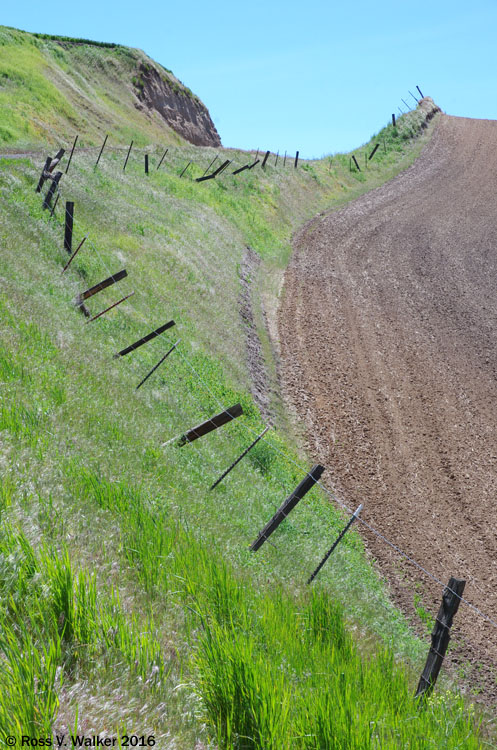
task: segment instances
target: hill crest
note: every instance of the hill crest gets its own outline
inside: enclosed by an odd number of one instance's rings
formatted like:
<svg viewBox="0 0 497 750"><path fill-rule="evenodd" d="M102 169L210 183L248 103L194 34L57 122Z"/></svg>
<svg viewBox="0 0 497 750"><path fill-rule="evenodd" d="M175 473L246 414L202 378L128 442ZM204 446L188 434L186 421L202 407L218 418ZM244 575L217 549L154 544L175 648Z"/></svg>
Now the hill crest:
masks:
<svg viewBox="0 0 497 750"><path fill-rule="evenodd" d="M140 50L120 45L66 37L31 33L0 26L0 146L25 146L58 141L80 135L87 145L97 145L106 133L113 133L115 140L124 141L134 137L136 144L145 145L151 141L180 144L186 141L201 146L221 146L221 140L207 109L197 96L168 70Z"/></svg>

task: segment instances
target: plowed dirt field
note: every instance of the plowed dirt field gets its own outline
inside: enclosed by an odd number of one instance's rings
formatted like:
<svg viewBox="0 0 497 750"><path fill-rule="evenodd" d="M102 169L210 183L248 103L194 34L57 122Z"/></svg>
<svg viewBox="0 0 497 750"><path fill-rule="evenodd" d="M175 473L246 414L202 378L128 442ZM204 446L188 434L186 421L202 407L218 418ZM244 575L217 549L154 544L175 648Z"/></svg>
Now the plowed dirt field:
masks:
<svg viewBox="0 0 497 750"><path fill-rule="evenodd" d="M350 508L364 502L363 518L444 582L452 575L467 580L465 597L497 622L497 240L497 121L472 120L441 115L430 143L412 167L388 183L340 209L310 222L295 238L293 258L287 270L279 316L283 385L286 397L306 424L309 452L327 466L327 483ZM435 615L442 589L369 531L360 528L368 548L389 581L394 599L410 615L414 610L414 592L423 591L423 606ZM495 695L497 660L497 629L462 603L453 633L458 646L451 659L469 658L475 666L482 665L486 696Z"/></svg>

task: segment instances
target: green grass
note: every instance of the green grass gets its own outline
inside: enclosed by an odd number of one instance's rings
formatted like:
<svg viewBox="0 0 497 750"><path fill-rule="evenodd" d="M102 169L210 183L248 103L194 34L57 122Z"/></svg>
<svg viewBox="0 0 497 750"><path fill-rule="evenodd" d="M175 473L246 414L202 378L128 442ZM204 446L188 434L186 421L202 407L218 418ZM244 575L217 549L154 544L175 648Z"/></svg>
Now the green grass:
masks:
<svg viewBox="0 0 497 750"><path fill-rule="evenodd" d="M108 146L134 138L136 145L142 146L152 141L168 144L182 144L185 140L165 124L164 119L157 114L146 114L137 108L137 88L132 81L138 81L140 70L153 67L176 93L198 100L171 72L156 64L141 51L117 45L43 34L32 34L0 25L0 148L22 150L73 140L79 133L79 144L87 146L101 144L106 133L110 135Z"/></svg>
<svg viewBox="0 0 497 750"><path fill-rule="evenodd" d="M301 476L308 463L288 429L289 419L280 403L270 445L262 445L212 493L207 488L262 428L263 421L252 400L245 356L245 332L238 312L239 270L247 244L253 247L264 261L252 284L256 318L263 321L260 304L275 305L274 287L289 257L291 233L315 213L368 190L409 165L427 139L406 140L387 129L378 136L388 147L363 177L348 171L348 156L302 164L302 169L274 167L205 184L193 182L212 158L212 150L173 146L161 170L143 175L143 151L135 151L124 174L124 152L109 151L95 170L95 154L78 152L63 185L63 198L76 201L75 244L89 231L89 239L65 275L61 219L50 220L33 190L42 161L0 162L2 281L0 305L1 458L3 471L0 588L3 682L0 737L20 731L50 732L59 728L101 726L112 732L155 733L159 747L193 748L196 742L234 748L480 747L478 720L445 683L421 711L412 696L426 648L389 600L388 590L369 565L358 533L349 533L310 590L304 582L345 520L325 494L313 489L260 552L251 554L247 546ZM130 277L88 303L93 314L133 289L133 300L88 326L72 302L79 291L125 266ZM211 435L181 449L162 443L212 414L240 400L245 416ZM172 317L178 326L123 360L112 359L115 352ZM145 386L135 393L137 382L180 335L183 342ZM196 165L181 180L178 173L191 157ZM22 673L19 655L28 650L32 657ZM241 164L253 157L248 154L227 152ZM268 370L276 370L266 345ZM156 160L162 151L149 148Z"/></svg>

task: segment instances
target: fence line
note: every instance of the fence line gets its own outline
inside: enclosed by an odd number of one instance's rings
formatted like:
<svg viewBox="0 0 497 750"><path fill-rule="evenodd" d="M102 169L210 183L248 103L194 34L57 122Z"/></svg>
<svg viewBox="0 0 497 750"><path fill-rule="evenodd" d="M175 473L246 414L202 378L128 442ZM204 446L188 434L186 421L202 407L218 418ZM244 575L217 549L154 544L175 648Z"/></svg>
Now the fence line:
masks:
<svg viewBox="0 0 497 750"><path fill-rule="evenodd" d="M419 563L410 555L359 516L356 520L369 530L372 534L385 543L443 589L447 588L443 582ZM220 407L224 409L224 405L219 400L183 352L178 347L178 352L183 360L187 362L197 379ZM285 454L267 438L263 436L261 440L285 460L295 465L302 472L308 475L308 470L301 466L290 456ZM448 589L479 616L497 628L497 622L458 593ZM348 513L352 512L350 508L336 497L321 481L315 482L333 501L339 505ZM242 421L235 426L257 434L249 425ZM90 238L89 243L94 249L103 265L108 268L95 245ZM135 308L135 313L148 325L150 325L143 314ZM278 477L274 478L282 484ZM311 512L315 512L311 507Z"/></svg>

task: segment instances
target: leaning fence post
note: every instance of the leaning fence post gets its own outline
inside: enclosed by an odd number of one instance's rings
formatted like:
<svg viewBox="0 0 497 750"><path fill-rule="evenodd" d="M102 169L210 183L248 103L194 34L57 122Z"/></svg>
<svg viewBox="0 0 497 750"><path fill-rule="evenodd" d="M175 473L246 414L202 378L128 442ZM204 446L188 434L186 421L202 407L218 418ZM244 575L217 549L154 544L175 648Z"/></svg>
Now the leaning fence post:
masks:
<svg viewBox="0 0 497 750"><path fill-rule="evenodd" d="M70 255L72 252L72 240L73 226L74 206L74 202L70 201L66 201L65 220L65 229L64 244L64 248Z"/></svg>
<svg viewBox="0 0 497 750"><path fill-rule="evenodd" d="M133 144L133 140L132 140L129 147L125 162L123 167L123 171L125 171L126 167L131 151Z"/></svg>
<svg viewBox="0 0 497 750"><path fill-rule="evenodd" d="M295 161L294 166L294 168L297 168L299 156L299 151L296 151Z"/></svg>
<svg viewBox="0 0 497 750"><path fill-rule="evenodd" d="M77 254L81 248L88 237L90 235L86 234L88 235L85 235L76 249L69 259L67 263L64 267L61 273L64 273L72 262L74 258Z"/></svg>
<svg viewBox="0 0 497 750"><path fill-rule="evenodd" d="M287 152L285 149L284 162L283 166L285 167L286 164Z"/></svg>
<svg viewBox="0 0 497 750"><path fill-rule="evenodd" d="M204 172L202 176L205 176L209 170L213 165L218 158L219 158L217 154L212 161L210 163Z"/></svg>
<svg viewBox="0 0 497 750"><path fill-rule="evenodd" d="M345 527L339 535L333 544L312 574L307 581L307 584L310 584L314 579L322 568L330 556L338 545L354 522L357 518L363 508L362 503L356 510L350 519Z"/></svg>
<svg viewBox="0 0 497 750"><path fill-rule="evenodd" d="M99 153L97 159L95 166L95 167L99 165L98 164L102 155L104 149L108 138L108 134L106 134L105 138Z"/></svg>
<svg viewBox="0 0 497 750"><path fill-rule="evenodd" d="M270 153L270 151L268 150L265 155L262 163L261 168L264 168Z"/></svg>
<svg viewBox="0 0 497 750"><path fill-rule="evenodd" d="M355 155L351 155L353 156L351 157L354 162L355 166L356 166L358 171L361 172L361 170L356 158Z"/></svg>
<svg viewBox="0 0 497 750"><path fill-rule="evenodd" d="M408 109L410 112L412 108L409 105L402 97L401 99Z"/></svg>
<svg viewBox="0 0 497 750"><path fill-rule="evenodd" d="M312 469L287 498L264 528L250 547L250 551L257 551L277 528L309 490L311 489L321 476L324 470L323 466L317 464Z"/></svg>
<svg viewBox="0 0 497 750"><path fill-rule="evenodd" d="M431 636L431 643L425 666L418 685L415 697L423 698L429 695L434 687L444 659L450 639L450 629L458 609L465 586L465 581L452 577L443 592L441 605L439 609Z"/></svg>
<svg viewBox="0 0 497 750"><path fill-rule="evenodd" d="M168 151L168 149L167 147L157 166L157 170L158 170L162 163L162 162L166 155Z"/></svg>
<svg viewBox="0 0 497 750"><path fill-rule="evenodd" d="M60 192L58 192L54 203L51 210L50 216L53 217L55 210L57 206L58 201L60 197Z"/></svg>
<svg viewBox="0 0 497 750"><path fill-rule="evenodd" d="M67 175L69 167L71 163L76 144L78 139L78 135L76 135L70 154L70 156L66 168L65 172Z"/></svg>
<svg viewBox="0 0 497 750"><path fill-rule="evenodd" d="M220 167L218 167L215 171L210 174L201 177L196 179L197 182L200 182L212 179L214 179L231 163L230 160L226 160L226 161L222 163Z"/></svg>
<svg viewBox="0 0 497 750"><path fill-rule="evenodd" d="M134 290L132 292L112 304L85 322L89 323L99 318L134 295Z"/></svg>
<svg viewBox="0 0 497 750"><path fill-rule="evenodd" d="M379 145L381 144L377 143L374 148L369 157L369 160L371 160L374 156L379 147Z"/></svg>
<svg viewBox="0 0 497 750"><path fill-rule="evenodd" d="M165 360L177 347L182 339L178 339L178 340L168 351L159 361L147 374L137 386L135 390L138 390L148 379L157 369Z"/></svg>
<svg viewBox="0 0 497 750"><path fill-rule="evenodd" d="M59 181L63 175L63 173L59 171L54 176L52 179L52 183L46 195L42 205L43 209L47 209L50 208L51 201L55 192L58 188Z"/></svg>
<svg viewBox="0 0 497 750"><path fill-rule="evenodd" d="M117 353L113 355L113 359L124 356L135 350L161 334L166 330L170 328L175 325L175 321L171 320L140 339Z"/></svg>
<svg viewBox="0 0 497 750"><path fill-rule="evenodd" d="M116 283L127 276L127 271L124 269L102 281L83 292L78 295L74 303L80 307L84 307L83 303L88 299L103 290Z"/></svg>
<svg viewBox="0 0 497 750"><path fill-rule="evenodd" d="M276 155L275 162L275 168L277 165L279 155L279 149Z"/></svg>
<svg viewBox="0 0 497 750"><path fill-rule="evenodd" d="M209 489L212 490L224 479L249 452L262 438L268 431L271 428L268 425L257 437L242 453L225 471L214 483Z"/></svg>
<svg viewBox="0 0 497 750"><path fill-rule="evenodd" d="M45 181L46 177L45 175L48 173L51 162L51 157L47 157L46 161L44 166L37 186L35 192L41 192L41 190Z"/></svg>
<svg viewBox="0 0 497 750"><path fill-rule="evenodd" d="M181 178L187 170L192 163L192 161L188 162L184 169L182 171L180 175L178 176Z"/></svg>
<svg viewBox="0 0 497 750"><path fill-rule="evenodd" d="M394 113L392 113L392 123L393 127L396 127L396 118Z"/></svg>
<svg viewBox="0 0 497 750"><path fill-rule="evenodd" d="M419 101L410 90L408 90L410 95L413 97L417 104L418 102L419 104Z"/></svg>
<svg viewBox="0 0 497 750"><path fill-rule="evenodd" d="M52 158L48 171L52 173L54 169L62 159L65 152L65 151L66 150L61 148L57 153L53 159Z"/></svg>
<svg viewBox="0 0 497 750"><path fill-rule="evenodd" d="M424 97L418 85L416 85L416 87L421 97L421 98L425 98Z"/></svg>
<svg viewBox="0 0 497 750"><path fill-rule="evenodd" d="M226 424L243 414L242 406L239 403L212 417L191 429L179 437L175 437L163 444L164 446L174 441L177 441L177 446L181 447L196 440L197 439Z"/></svg>

